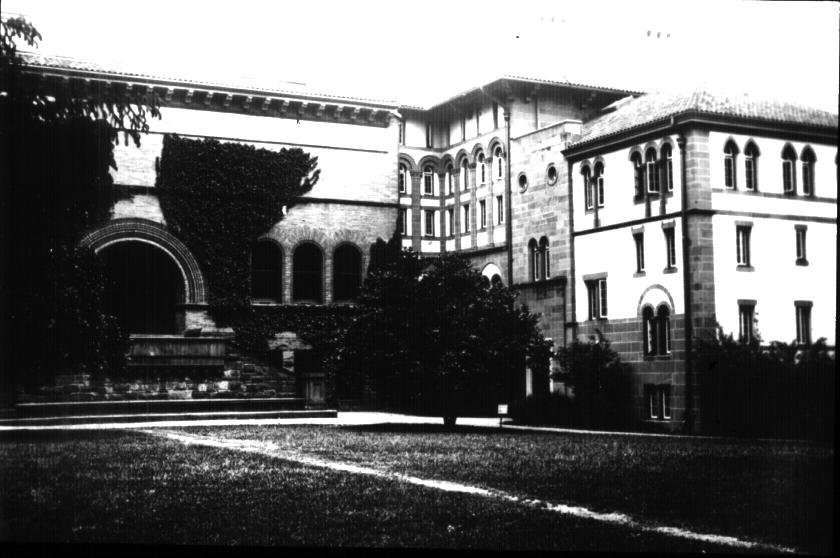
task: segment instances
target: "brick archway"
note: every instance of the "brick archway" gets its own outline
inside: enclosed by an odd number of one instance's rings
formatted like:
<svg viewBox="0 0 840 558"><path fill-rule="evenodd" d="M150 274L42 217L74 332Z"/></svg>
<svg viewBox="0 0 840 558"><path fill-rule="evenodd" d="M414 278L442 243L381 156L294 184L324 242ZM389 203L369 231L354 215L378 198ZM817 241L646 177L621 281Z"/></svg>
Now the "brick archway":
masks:
<svg viewBox="0 0 840 558"><path fill-rule="evenodd" d="M179 269L184 281L185 303L190 304L206 304L206 292L204 279L197 262L186 246L163 226L158 223L142 219L127 218L113 220L104 226L86 235L79 243L80 247L90 248L96 253L107 247L120 242L138 241L150 244L160 249L171 257Z"/></svg>

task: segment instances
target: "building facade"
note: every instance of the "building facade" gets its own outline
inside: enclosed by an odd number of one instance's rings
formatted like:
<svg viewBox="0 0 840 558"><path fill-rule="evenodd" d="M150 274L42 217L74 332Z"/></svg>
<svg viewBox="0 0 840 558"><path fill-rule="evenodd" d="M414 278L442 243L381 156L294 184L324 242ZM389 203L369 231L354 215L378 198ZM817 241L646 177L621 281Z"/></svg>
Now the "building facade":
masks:
<svg viewBox="0 0 840 558"><path fill-rule="evenodd" d="M403 248L430 255L453 252L467 256L489 281L516 287L521 301L540 314L543 331L558 346L601 332L634 370L634 399L639 419L662 423L665 428L702 424L696 374L688 357L692 338L713 333L717 325L742 337L807 343L821 337L835 345L836 271L837 115L780 102L761 102L742 96L717 95L701 90L680 94L654 94L506 76L427 107L317 94L299 89L184 82L115 72L62 59L32 58L30 71L46 84L60 80L154 89L164 102L161 121L153 121L141 147L117 147L114 184L128 196L115 204L111 222L82 240L98 252L131 242L151 243L174 261L184 284L177 328L214 327L207 313L201 269L167 227L155 196L155 167L165 133L243 143L266 148L299 147L318 157L321 181L264 236L254 241L254 304L333 304L351 301L367 267L372 243L398 232ZM540 393L561 387L525 371L524 393Z"/></svg>

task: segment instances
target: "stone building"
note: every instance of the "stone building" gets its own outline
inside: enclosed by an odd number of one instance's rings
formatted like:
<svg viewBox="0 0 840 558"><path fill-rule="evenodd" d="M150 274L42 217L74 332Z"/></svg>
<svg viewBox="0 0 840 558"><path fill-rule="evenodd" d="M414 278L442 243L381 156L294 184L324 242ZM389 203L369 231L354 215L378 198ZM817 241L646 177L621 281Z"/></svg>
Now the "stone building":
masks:
<svg viewBox="0 0 840 558"><path fill-rule="evenodd" d="M112 221L81 240L99 253L130 257L152 250L174 278L169 334L201 327L212 331L201 270L184 245L167 228L155 196L155 167L165 133L245 143L269 149L295 145L318 157L321 179L253 248L254 277L276 277L280 280L253 281L254 304L335 304L351 300L367 267L371 244L399 230L403 248L426 254L457 252L466 255L489 280L518 288L521 301L542 315L542 329L557 347L600 330L635 370L635 404L640 418L675 428L691 415L696 425L701 421L686 340L719 324L727 331L750 337L759 314L762 339L806 342L824 336L834 345L836 255L837 115L785 103L714 94L701 90L683 94L650 94L582 84L504 76L427 107L401 106L395 102L319 94L293 84L223 84L134 75L60 58L31 57L30 68L48 87L61 79L116 88L153 88L164 102L161 121L154 121L140 148L120 146L116 151L115 187L129 196L115 204ZM522 394L558 389L546 378L533 378L526 370Z"/></svg>

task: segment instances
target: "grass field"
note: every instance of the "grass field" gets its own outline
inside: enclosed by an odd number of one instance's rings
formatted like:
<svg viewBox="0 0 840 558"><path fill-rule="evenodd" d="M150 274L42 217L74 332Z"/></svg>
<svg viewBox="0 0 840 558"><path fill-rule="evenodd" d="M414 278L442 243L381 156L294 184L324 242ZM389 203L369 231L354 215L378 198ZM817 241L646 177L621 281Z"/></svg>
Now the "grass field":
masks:
<svg viewBox="0 0 840 558"><path fill-rule="evenodd" d="M275 458L221 449L191 446L138 432L74 432L4 433L0 436L0 536L5 540L203 544L452 547L458 548L733 552L730 548L600 523L472 495L447 493L391 480L313 468ZM454 432L435 431L431 426L383 425L353 428L307 426L186 428L182 431L221 437L270 441L295 452L429 478L461 482L604 511L620 511L671 525L758 539L812 552L830 551L833 481L831 449L802 445L514 432L461 428Z"/></svg>

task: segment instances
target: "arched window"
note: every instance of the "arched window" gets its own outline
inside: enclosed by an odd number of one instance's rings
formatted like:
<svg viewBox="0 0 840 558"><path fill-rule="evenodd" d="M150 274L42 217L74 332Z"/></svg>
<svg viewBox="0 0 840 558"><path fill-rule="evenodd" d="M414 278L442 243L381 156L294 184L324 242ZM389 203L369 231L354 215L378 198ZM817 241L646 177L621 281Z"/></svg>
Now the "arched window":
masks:
<svg viewBox="0 0 840 558"><path fill-rule="evenodd" d="M362 259L361 254L358 249L351 245L347 244L343 244L335 250L333 258L333 300L338 301L354 300L358 296L361 285L362 267L361 263Z"/></svg>
<svg viewBox="0 0 840 558"><path fill-rule="evenodd" d="M446 191L447 195L452 195L454 191L453 184L453 167L451 163L446 166L446 173L445 177L446 187Z"/></svg>
<svg viewBox="0 0 840 558"><path fill-rule="evenodd" d="M585 204L585 209L589 210L593 209L593 204L591 188L591 171L588 165L586 165L581 168L581 172L583 185Z"/></svg>
<svg viewBox="0 0 840 558"><path fill-rule="evenodd" d="M529 262L529 278L532 282L537 280L538 275L537 271L538 259L538 248L537 241L532 238L529 242L528 246Z"/></svg>
<svg viewBox="0 0 840 558"><path fill-rule="evenodd" d="M434 195L434 172L432 166L426 166L423 171L423 195Z"/></svg>
<svg viewBox="0 0 840 558"><path fill-rule="evenodd" d="M483 153L480 153L477 158L477 163L478 167L477 170L479 175L480 181L479 183L483 185L486 183L486 171L485 158Z"/></svg>
<svg viewBox="0 0 840 558"><path fill-rule="evenodd" d="M323 303L323 292L322 288L323 278L323 259L321 250L314 243L304 243L296 248L293 257L293 301L303 301L319 303Z"/></svg>
<svg viewBox="0 0 840 558"><path fill-rule="evenodd" d="M279 246L270 240L260 240L253 245L251 256L251 296L255 299L265 299L280 302L282 297L282 252Z"/></svg>
<svg viewBox="0 0 840 558"><path fill-rule="evenodd" d="M657 343L660 355L670 354L671 350L670 317L670 313L668 308L665 304L658 306L657 313L658 336Z"/></svg>
<svg viewBox="0 0 840 558"><path fill-rule="evenodd" d="M644 197L644 167L642 163L642 155L637 151L631 155L631 160L634 172L634 199L640 199Z"/></svg>
<svg viewBox="0 0 840 558"><path fill-rule="evenodd" d="M814 165L816 158L814 153L810 146L806 146L803 150L801 155L802 175L802 191L803 195L810 196L814 196Z"/></svg>
<svg viewBox="0 0 840 558"><path fill-rule="evenodd" d="M468 162L466 158L461 161L460 176L460 190L465 191L469 189L468 178Z"/></svg>
<svg viewBox="0 0 840 558"><path fill-rule="evenodd" d="M757 191L758 179L758 159L759 153L755 144L750 140L745 147L744 153L745 175L745 190L750 191Z"/></svg>
<svg viewBox="0 0 840 558"><path fill-rule="evenodd" d="M549 242L545 236L539 240L539 258L538 275L539 279L548 279L550 276L550 265Z"/></svg>
<svg viewBox="0 0 840 558"><path fill-rule="evenodd" d="M730 140L725 144L724 151L724 184L727 189L736 189L736 163L738 151L738 148L734 141Z"/></svg>
<svg viewBox="0 0 840 558"><path fill-rule="evenodd" d="M657 165L657 151L652 147L647 150L645 157L646 179L647 193L660 193L659 176Z"/></svg>
<svg viewBox="0 0 840 558"><path fill-rule="evenodd" d="M666 187L666 191L670 192L673 191L674 186L673 173L673 166L672 147L670 143L665 143L661 149L661 158L663 166L663 178Z"/></svg>
<svg viewBox="0 0 840 558"><path fill-rule="evenodd" d="M796 177L795 168L797 156L790 144L785 146L782 152L783 188L784 193L795 194L796 192Z"/></svg>
<svg viewBox="0 0 840 558"><path fill-rule="evenodd" d="M503 179L503 172L504 162L502 154L502 150L500 146L497 146L494 151L494 158L496 170L496 176L497 180Z"/></svg>
<svg viewBox="0 0 840 558"><path fill-rule="evenodd" d="M599 161L594 166L594 170L593 185L595 201L599 207L604 207L604 163Z"/></svg>
<svg viewBox="0 0 840 558"><path fill-rule="evenodd" d="M409 177L408 170L406 166L402 164L399 165L398 180L398 189L399 193L407 193L408 191Z"/></svg>
<svg viewBox="0 0 840 558"><path fill-rule="evenodd" d="M644 353L646 356L655 355L657 352L657 346L656 321L652 307L648 306L645 306L642 311L643 327L643 343Z"/></svg>

